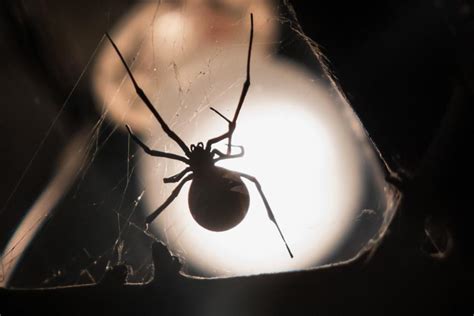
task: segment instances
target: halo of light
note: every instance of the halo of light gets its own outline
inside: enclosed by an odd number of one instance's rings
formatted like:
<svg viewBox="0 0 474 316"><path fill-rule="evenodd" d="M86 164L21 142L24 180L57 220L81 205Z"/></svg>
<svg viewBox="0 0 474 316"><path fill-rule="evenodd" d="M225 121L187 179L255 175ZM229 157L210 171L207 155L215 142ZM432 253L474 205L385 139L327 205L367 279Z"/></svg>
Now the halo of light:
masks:
<svg viewBox="0 0 474 316"><path fill-rule="evenodd" d="M185 273L209 276L229 276L293 270L314 267L324 260L345 237L357 212L363 189L362 163L358 143L337 102L330 97L327 88L293 64L256 56L252 65L252 85L238 121L233 143L246 146L246 155L240 159L222 161L221 166L256 176L260 182L284 234L295 255L294 260L289 257L274 225L268 218L263 204L253 184L246 181L251 201L248 215L238 226L228 231L218 233L207 231L194 222L187 206L188 185L185 185L180 195L156 220L153 227L162 237L170 249L185 259ZM223 132L227 123L210 111L203 111L210 106L220 109L231 117L240 93L244 64L237 61L244 51L238 49L233 51L236 58L217 59L213 61L213 79L194 81L192 90L183 95L172 85L160 91L160 101L164 103L180 101L178 108L171 106L160 110L183 139L189 144L204 141ZM140 174L147 190L146 199L150 212L157 208L169 194L174 185L162 184L162 178L180 171L184 167L180 163L143 156ZM179 149L158 129L152 132L148 142L158 148L179 153ZM196 71L201 67L197 65L184 71ZM232 52L227 52L222 56L232 56Z"/></svg>

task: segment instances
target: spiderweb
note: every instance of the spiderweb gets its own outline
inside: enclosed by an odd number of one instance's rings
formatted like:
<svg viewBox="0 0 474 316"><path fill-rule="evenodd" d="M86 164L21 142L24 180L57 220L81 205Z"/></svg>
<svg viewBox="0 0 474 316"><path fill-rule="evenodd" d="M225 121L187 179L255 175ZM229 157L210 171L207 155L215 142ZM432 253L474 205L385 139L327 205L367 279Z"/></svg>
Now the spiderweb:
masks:
<svg viewBox="0 0 474 316"><path fill-rule="evenodd" d="M39 27L47 26L33 40L40 43L47 60L44 67L61 93L55 92L58 106L23 169L9 189L0 217L12 223L2 234L1 285L28 288L97 283L111 266L124 265L128 268L128 282L144 283L152 279L151 243L162 241L183 263L182 274L192 277L223 277L316 268L326 265L346 262L373 248L384 234L398 204L400 195L383 177L391 173L337 86L317 45L305 36L289 1L249 1L155 1L132 4L114 1L100 5L86 2L82 13L59 1L47 1L44 7L27 6L23 14ZM169 125L189 145L217 136L226 129L226 122L208 110L212 106L231 118L245 78L246 51L248 46L250 11L255 15L255 39L251 69L252 85L238 121L234 142L246 146L246 156L240 161L229 161L221 166L255 175L260 181L295 254L295 260L289 259L273 225L266 217L262 203L252 183L247 182L251 203L247 217L235 228L223 233L208 232L194 222L187 206L189 184L168 209L147 230L143 220L168 197L175 184L163 184L162 179L177 173L184 167L180 163L146 156L127 134L124 126L128 123L146 144L159 150L180 154L180 148L167 137L136 94L122 65L103 33L110 32L141 86ZM23 190L37 169L45 168L46 163L50 170L40 188L27 193ZM49 162L40 159L51 146L55 149ZM49 144L58 132L62 138L61 146ZM42 11L48 12L47 19L37 18ZM32 202L21 208L18 199ZM72 52L72 61L67 59L68 47ZM216 147L225 152L225 143Z"/></svg>

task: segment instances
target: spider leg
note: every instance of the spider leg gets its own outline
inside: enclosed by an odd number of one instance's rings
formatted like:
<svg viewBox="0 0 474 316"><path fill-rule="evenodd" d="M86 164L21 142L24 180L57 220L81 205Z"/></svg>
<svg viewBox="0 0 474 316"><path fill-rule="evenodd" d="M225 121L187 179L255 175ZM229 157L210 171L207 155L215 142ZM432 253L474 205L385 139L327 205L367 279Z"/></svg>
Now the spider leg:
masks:
<svg viewBox="0 0 474 316"><path fill-rule="evenodd" d="M189 157L190 151L182 139L174 132L173 132L162 118L144 92L140 87L136 81L133 75L124 58L116 45L108 33L106 35L115 50L116 51L128 74L138 95L155 117L159 123L166 134L177 143L187 156Z"/></svg>
<svg viewBox="0 0 474 316"><path fill-rule="evenodd" d="M229 140L229 145L231 145L232 141L232 135L235 129L238 116L240 112L246 96L250 85L250 65L251 55L253 40L253 14L250 14L251 26L250 32L250 36L247 60L247 72L246 79L244 83L236 110L233 117L232 121L230 121L216 110L214 111L229 122L229 130L225 133L209 140L206 145L206 149L209 149L211 145L220 141L226 138L230 139ZM229 155L231 150L230 146L229 146L227 152Z"/></svg>
<svg viewBox="0 0 474 316"><path fill-rule="evenodd" d="M174 183L180 181L187 173L191 171L191 169L192 168L188 167L186 168L177 174L163 179L163 182L166 183Z"/></svg>
<svg viewBox="0 0 474 316"><path fill-rule="evenodd" d="M181 181L174 189L171 194L167 199L160 207L147 217L145 222L148 224L152 222L155 218L159 216L164 209L177 197L184 184L189 181L193 179L193 174L189 175L183 179Z"/></svg>
<svg viewBox="0 0 474 316"><path fill-rule="evenodd" d="M231 155L229 154L225 154L220 151L216 149L212 150L212 154L213 153L219 156L218 158L214 159L214 162L221 161L219 160L238 158L243 157L245 153L244 147L242 146L237 146L233 145L228 147L237 147L241 149L240 153Z"/></svg>
<svg viewBox="0 0 474 316"><path fill-rule="evenodd" d="M220 116L222 118L228 122L230 125L231 123L231 121L225 116L217 110L215 108L211 107L210 108L210 109Z"/></svg>
<svg viewBox="0 0 474 316"><path fill-rule="evenodd" d="M235 173L239 174L242 178L243 177L251 181L255 184L258 191L265 205L269 219L274 223L277 228L280 235L284 243L291 258L293 258L293 255L289 247L279 226L277 222L269 204L261 188L261 186L258 180L254 177L250 175L238 172Z"/></svg>
<svg viewBox="0 0 474 316"><path fill-rule="evenodd" d="M151 149L146 145L133 133L128 125L126 125L126 127L133 141L136 143L148 154L155 157L163 157L184 162L184 163L189 164L189 160L186 158L175 154L167 153Z"/></svg>

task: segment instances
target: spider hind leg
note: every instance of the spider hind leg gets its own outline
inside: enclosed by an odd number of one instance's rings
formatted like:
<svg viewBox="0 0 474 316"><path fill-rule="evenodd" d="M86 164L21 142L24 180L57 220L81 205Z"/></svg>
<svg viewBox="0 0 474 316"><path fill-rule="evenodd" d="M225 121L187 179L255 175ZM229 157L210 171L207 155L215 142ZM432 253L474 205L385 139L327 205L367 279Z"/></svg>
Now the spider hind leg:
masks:
<svg viewBox="0 0 474 316"><path fill-rule="evenodd" d="M292 252L289 247L283 234L277 222L273 212L264 194L260 184L258 180L253 176L243 173L237 172L240 176L245 178L253 182L255 185L264 203L269 218L275 225L282 239L291 258L293 258L294 257Z"/></svg>

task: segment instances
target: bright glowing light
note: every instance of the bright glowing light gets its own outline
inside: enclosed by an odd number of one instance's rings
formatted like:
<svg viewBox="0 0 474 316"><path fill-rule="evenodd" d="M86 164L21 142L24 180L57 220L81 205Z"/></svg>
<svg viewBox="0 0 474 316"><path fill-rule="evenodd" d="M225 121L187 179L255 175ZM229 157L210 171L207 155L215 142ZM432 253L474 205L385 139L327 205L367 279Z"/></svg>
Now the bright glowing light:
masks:
<svg viewBox="0 0 474 316"><path fill-rule="evenodd" d="M286 64L273 62L267 64L263 62L254 67L253 83L238 121L233 143L244 145L247 152L243 158L223 161L218 165L253 175L259 180L291 249L295 256L294 260L289 257L274 225L267 217L264 205L253 184L245 180L250 193L250 207L246 218L236 227L228 231L216 233L200 227L192 218L187 205L189 183L185 186L177 199L156 221L154 226L171 249L186 259L186 268L210 276L226 276L302 269L316 266L330 254L344 238L357 210L361 189L360 154L350 129L345 122L338 107L328 96L325 90L297 68ZM179 112L179 117L173 126L189 144L204 141L226 129L226 123L209 111L196 114L198 104ZM147 205L151 212L163 202L175 185L162 185L162 177L180 171L183 166L178 163L145 157L142 172L147 188ZM233 113L234 106L222 106L236 103L241 86L227 82L225 76L217 80L212 91L196 88L195 91L204 90L210 105ZM176 152L180 151L163 136L148 141L163 149L163 144L169 144L167 150ZM233 87L223 95L218 85L227 85ZM195 101L201 98L193 94L188 98Z"/></svg>

